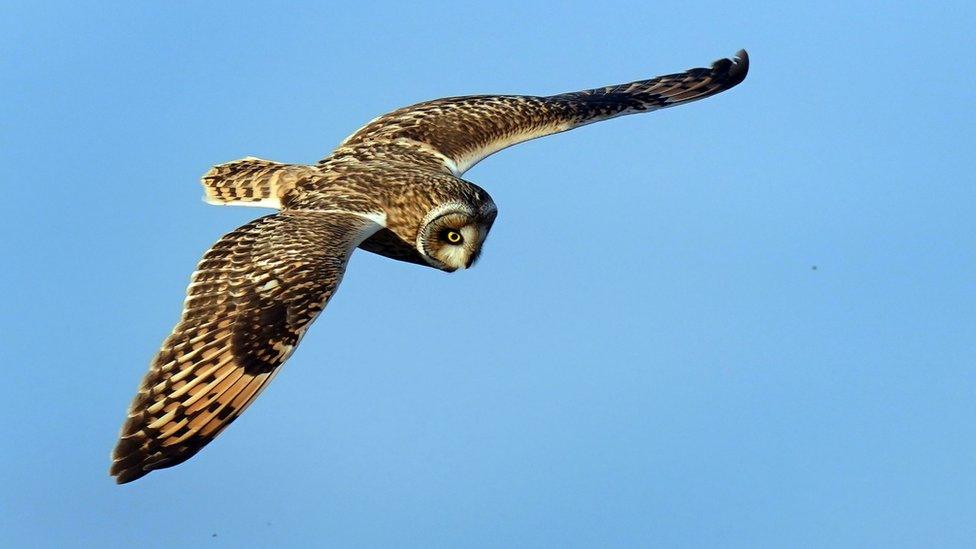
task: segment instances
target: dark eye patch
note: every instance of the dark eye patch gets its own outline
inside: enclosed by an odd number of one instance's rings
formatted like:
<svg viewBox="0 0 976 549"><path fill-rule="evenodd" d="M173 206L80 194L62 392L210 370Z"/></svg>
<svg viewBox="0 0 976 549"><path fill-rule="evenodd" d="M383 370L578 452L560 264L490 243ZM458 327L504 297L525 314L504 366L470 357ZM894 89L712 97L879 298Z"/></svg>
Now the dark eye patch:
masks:
<svg viewBox="0 0 976 549"><path fill-rule="evenodd" d="M457 231L450 229L444 229L441 234L441 239L451 244L457 245L463 243L463 236Z"/></svg>

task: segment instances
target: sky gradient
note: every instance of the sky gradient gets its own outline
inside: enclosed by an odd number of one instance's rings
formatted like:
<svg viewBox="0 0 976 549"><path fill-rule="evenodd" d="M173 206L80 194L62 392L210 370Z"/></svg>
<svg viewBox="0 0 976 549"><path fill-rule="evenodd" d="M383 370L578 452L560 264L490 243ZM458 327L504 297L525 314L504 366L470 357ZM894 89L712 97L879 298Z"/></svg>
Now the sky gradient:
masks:
<svg viewBox="0 0 976 549"><path fill-rule="evenodd" d="M330 7L309 3L276 10L251 3L79 7L74 3L14 2L0 16L0 178L8 207L1 221L4 295L0 328L8 378L1 386L0 546L353 546L970 547L976 544L976 190L973 173L976 8L971 3L807 4L770 7L767 2L597 4L373 5ZM699 66L748 48L753 63L747 80L733 90L691 105L609 121L517 146L486 159L464 176L492 194L500 212L476 269L450 275L362 252L354 254L340 290L273 384L236 423L191 461L119 488L108 476L109 456L130 399L156 350L177 319L188 278L200 256L219 236L266 211L206 206L197 180L213 165L250 155L287 162L314 162L367 120L394 108L442 96L487 93L548 94L636 80Z"/></svg>

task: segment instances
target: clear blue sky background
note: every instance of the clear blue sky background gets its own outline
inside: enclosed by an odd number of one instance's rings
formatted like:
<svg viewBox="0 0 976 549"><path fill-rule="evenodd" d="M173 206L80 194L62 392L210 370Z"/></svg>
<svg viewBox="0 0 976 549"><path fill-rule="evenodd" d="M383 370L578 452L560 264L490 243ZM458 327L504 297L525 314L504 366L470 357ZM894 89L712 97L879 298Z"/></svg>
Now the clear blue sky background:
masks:
<svg viewBox="0 0 976 549"><path fill-rule="evenodd" d="M337 546L790 546L972 546L976 541L976 191L973 178L976 8L970 2L774 5L767 2L581 4L375 5L264 7L254 4L79 7L71 3L7 3L0 18L0 169L6 212L2 219L3 351L0 546L156 546L328 545ZM466 175L491 192L501 211L477 269L451 275L358 252L336 297L272 386L233 427L188 463L119 488L107 477L108 457L129 402L156 349L178 316L188 276L202 252L223 233L264 212L205 206L197 180L211 165L249 155L292 162L314 162L358 126L392 108L441 96L492 92L547 94L639 79L707 64L744 46L754 59L749 79L731 92L681 108L621 119L521 145L488 159Z"/></svg>

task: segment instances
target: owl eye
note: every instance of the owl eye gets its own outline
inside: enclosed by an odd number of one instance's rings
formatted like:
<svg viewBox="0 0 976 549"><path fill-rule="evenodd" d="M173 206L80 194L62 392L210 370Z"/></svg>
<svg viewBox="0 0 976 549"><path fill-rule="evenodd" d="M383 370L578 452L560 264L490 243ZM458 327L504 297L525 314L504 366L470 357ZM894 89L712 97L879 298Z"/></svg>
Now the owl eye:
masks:
<svg viewBox="0 0 976 549"><path fill-rule="evenodd" d="M462 234L452 230L448 230L444 236L447 241L452 244L460 244L463 240Z"/></svg>

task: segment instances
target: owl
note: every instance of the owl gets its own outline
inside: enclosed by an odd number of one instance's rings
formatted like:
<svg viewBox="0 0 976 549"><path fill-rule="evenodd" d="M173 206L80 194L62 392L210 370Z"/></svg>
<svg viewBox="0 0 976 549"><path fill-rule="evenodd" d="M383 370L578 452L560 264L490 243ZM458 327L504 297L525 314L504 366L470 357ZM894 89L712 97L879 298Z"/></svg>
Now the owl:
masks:
<svg viewBox="0 0 976 549"><path fill-rule="evenodd" d="M110 473L118 483L130 482L154 470L174 466L192 457L240 416L279 371L337 289L352 251L361 249L395 259L450 272L474 266L498 213L490 194L460 176L482 159L511 145L623 115L646 112L703 99L736 86L746 77L750 62L744 50L706 67L640 81L550 96L486 95L443 98L403 108L374 119L342 142L330 155L313 165L286 164L249 157L214 167L201 178L207 203L273 208L279 211L253 221L223 236L206 252L191 277L181 318L154 358L131 405L112 459Z"/></svg>

